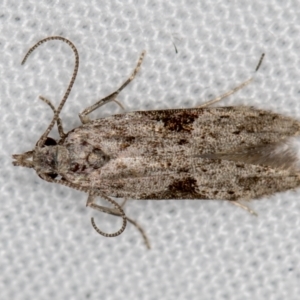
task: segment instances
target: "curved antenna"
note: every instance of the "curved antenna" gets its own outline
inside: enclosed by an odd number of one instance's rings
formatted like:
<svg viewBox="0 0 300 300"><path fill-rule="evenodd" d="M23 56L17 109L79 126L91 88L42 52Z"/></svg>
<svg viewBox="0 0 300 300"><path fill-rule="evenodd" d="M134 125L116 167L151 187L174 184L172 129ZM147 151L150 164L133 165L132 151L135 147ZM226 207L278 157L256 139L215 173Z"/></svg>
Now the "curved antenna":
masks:
<svg viewBox="0 0 300 300"><path fill-rule="evenodd" d="M109 234L102 231L97 227L94 221L94 218L91 218L91 222L93 227L96 231L98 233L106 237L115 237L123 233L127 225L127 218L125 213L121 206L115 201L111 199L103 194L99 192L90 193L92 192L87 188L80 186L74 184L60 179L54 179L47 175L48 174L38 173L39 176L44 180L48 182L61 184L62 185L72 188L76 190L85 192L90 195L93 196L98 196L104 199L109 202L120 212L120 216L122 217L123 221L121 229L114 233ZM129 222L133 222L130 219Z"/></svg>
<svg viewBox="0 0 300 300"><path fill-rule="evenodd" d="M45 143L47 137L50 132L54 126L65 103L71 91L71 90L76 78L79 66L79 57L78 52L75 46L72 42L65 38L58 36L51 36L41 40L32 47L29 49L21 63L22 65L24 64L31 53L42 44L48 41L53 40L60 40L66 43L70 46L74 53L75 57L75 64L73 74L71 78L70 82L64 95L58 107L55 111L52 120L44 133L40 138L37 143L37 147L42 147Z"/></svg>
<svg viewBox="0 0 300 300"><path fill-rule="evenodd" d="M115 237L121 234L122 234L126 227L127 223L127 218L125 213L119 204L115 201L109 198L102 195L101 196L102 198L114 205L114 207L118 210L119 210L121 216L123 220L122 227L117 232L113 233L106 233L100 230L96 225L93 217L91 218L91 222L93 227L97 233L106 237Z"/></svg>

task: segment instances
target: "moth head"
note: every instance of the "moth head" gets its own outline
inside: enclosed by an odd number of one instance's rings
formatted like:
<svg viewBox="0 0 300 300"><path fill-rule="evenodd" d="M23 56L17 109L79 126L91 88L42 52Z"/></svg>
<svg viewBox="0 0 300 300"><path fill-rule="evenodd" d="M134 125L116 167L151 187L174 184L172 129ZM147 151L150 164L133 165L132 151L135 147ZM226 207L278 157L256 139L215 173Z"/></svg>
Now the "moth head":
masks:
<svg viewBox="0 0 300 300"><path fill-rule="evenodd" d="M15 166L21 166L35 169L38 174L46 174L53 178L55 178L60 171L63 171L64 166L68 164L68 155L64 147L59 146L54 139L48 137L43 147L36 146L34 150L26 152L22 154L16 154L12 155L13 159L14 159L13 164Z"/></svg>

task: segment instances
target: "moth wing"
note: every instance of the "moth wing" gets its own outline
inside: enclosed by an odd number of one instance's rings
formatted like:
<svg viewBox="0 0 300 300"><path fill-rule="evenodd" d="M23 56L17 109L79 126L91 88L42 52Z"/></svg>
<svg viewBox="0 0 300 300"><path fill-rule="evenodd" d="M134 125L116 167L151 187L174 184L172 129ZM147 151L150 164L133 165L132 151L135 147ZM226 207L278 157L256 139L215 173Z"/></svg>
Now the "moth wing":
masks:
<svg viewBox="0 0 300 300"><path fill-rule="evenodd" d="M299 145L296 144L299 143L296 139L285 139L285 140L275 143L264 145L258 145L251 147L241 148L237 149L233 149L232 152L224 153L211 153L199 155L200 158L216 159L227 160L236 162L240 162L248 164L263 165L284 170L291 170L296 172L299 171L299 155L298 157Z"/></svg>
<svg viewBox="0 0 300 300"><path fill-rule="evenodd" d="M299 134L300 124L297 120L274 113L247 107L218 107L212 108L134 112L122 115L115 115L104 119L100 119L73 130L65 141L82 152L82 146L101 150L108 158L104 163L101 155L101 166L87 164L84 176L77 171L66 174L66 180L88 187L97 188L107 195L121 198L146 199L216 199L230 200L253 199L294 188L300 185L299 175L290 169L296 160L293 152L284 155L284 151L277 152L278 148L283 148L285 141ZM89 155L89 162L94 162ZM82 137L83 141L75 136Z"/></svg>

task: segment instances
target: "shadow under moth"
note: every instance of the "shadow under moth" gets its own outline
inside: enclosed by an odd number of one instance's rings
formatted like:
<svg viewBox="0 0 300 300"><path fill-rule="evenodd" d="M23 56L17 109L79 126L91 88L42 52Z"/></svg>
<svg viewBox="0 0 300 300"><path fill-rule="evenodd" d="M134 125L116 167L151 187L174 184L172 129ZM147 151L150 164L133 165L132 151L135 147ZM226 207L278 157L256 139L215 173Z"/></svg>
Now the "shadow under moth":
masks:
<svg viewBox="0 0 300 300"><path fill-rule="evenodd" d="M75 65L73 74L64 96L57 108L48 100L43 97L39 98L47 103L54 113L52 120L32 151L13 155L15 166L33 168L42 179L52 183L56 183L88 193L87 206L96 210L124 218L122 226L116 233L105 233L98 228L92 218L92 225L99 234L108 237L118 236L124 231L127 221L135 225L143 236L147 247L151 247L142 228L133 220L126 216L122 206L110 197L128 199L180 199L227 200L253 213L249 208L239 201L256 199L298 187L300 183L297 149L294 137L300 134L300 122L289 117L267 111L245 106L221 107L212 107L211 105L236 91L249 83L251 79L220 97L195 108L140 111L118 114L95 120L90 120L88 114L109 102L114 101L122 107L116 98L121 91L133 80L139 69L145 53L143 52L133 73L118 90L84 110L79 116L82 122L81 126L65 134L59 115L68 97L75 80L79 65L79 55L73 43L62 37L55 36L45 38L29 49L22 63L23 65L30 54L40 45L50 40L59 40L69 44L75 55ZM60 139L56 141L48 136L55 124L57 124ZM97 196L111 203L114 208L100 206L94 202Z"/></svg>

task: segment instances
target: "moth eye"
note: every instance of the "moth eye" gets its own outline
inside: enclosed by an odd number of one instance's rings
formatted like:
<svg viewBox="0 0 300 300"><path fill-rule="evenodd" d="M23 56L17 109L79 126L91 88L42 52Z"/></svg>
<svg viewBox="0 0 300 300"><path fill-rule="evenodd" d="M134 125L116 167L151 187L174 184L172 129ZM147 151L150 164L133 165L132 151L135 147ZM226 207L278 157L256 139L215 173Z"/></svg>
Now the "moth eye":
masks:
<svg viewBox="0 0 300 300"><path fill-rule="evenodd" d="M46 141L45 142L44 146L53 146L57 145L56 139L55 141L53 138L47 137ZM37 146L37 143L36 144Z"/></svg>
<svg viewBox="0 0 300 300"><path fill-rule="evenodd" d="M47 173L47 175L53 179L55 179L58 175L59 174L51 173ZM38 176L42 179L43 179L40 175Z"/></svg>
<svg viewBox="0 0 300 300"><path fill-rule="evenodd" d="M47 174L53 179L55 179L58 175L59 174L52 173Z"/></svg>
<svg viewBox="0 0 300 300"><path fill-rule="evenodd" d="M93 149L93 151L88 155L87 160L90 166L91 166L95 168L100 168L107 163L110 159L110 157L101 150L99 149Z"/></svg>
<svg viewBox="0 0 300 300"><path fill-rule="evenodd" d="M53 146L57 145L56 139L55 141L53 138L47 137L45 144L45 146Z"/></svg>

